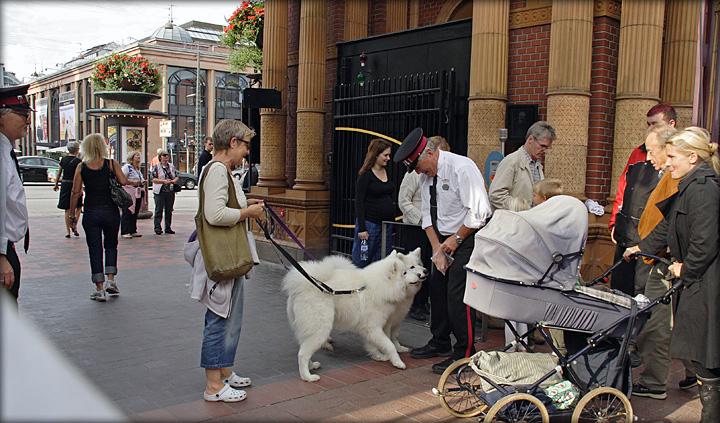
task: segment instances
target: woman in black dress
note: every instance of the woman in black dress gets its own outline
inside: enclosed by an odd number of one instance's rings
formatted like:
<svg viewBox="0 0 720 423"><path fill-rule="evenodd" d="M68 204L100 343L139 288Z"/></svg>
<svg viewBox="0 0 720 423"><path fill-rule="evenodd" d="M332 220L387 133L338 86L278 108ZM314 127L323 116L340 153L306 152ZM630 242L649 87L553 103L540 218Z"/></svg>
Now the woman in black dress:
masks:
<svg viewBox="0 0 720 423"><path fill-rule="evenodd" d="M66 238L70 238L71 230L75 236L79 236L76 226L72 223L78 221L81 210L82 202L82 196L78 201L75 212L74 220L71 219L70 206L71 192L76 168L81 161L78 157L79 147L79 143L72 141L67 144L68 155L62 158L60 164L60 168L53 188L54 192L60 190L58 208L65 210L65 214Z"/></svg>

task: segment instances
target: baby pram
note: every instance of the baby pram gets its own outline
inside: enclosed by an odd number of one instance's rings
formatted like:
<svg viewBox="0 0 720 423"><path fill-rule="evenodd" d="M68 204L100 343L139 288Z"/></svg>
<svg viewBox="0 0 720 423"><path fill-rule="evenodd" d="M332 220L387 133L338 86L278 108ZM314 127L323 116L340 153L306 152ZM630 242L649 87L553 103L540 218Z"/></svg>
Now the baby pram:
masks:
<svg viewBox="0 0 720 423"><path fill-rule="evenodd" d="M662 301L667 302L680 285L675 285L660 299L639 304L635 299L620 293L597 289L579 281L579 270L588 229L587 210L582 202L570 196L557 196L528 211L518 212L498 210L488 224L475 235L475 247L467 267L467 279L464 302L480 312L498 318L531 324L528 333L519 334L509 325L516 338L505 350L517 344L530 348L526 340L537 329L557 357L533 380L508 385L481 367L488 362L488 354L482 350L472 357L453 363L442 376L434 392L448 411L457 417L470 417L485 414L485 421L529 421L548 422L550 417L571 417L572 421L611 422L631 422L633 418L631 405L628 398L632 386L627 349L629 341L635 337L652 307ZM544 389L552 378L558 378L577 391L579 400L561 409L548 396ZM554 346L547 332L547 328L564 330L568 353L563 354ZM523 370L532 366L530 359L537 354L509 353L503 357L507 361L517 357L516 367Z"/></svg>

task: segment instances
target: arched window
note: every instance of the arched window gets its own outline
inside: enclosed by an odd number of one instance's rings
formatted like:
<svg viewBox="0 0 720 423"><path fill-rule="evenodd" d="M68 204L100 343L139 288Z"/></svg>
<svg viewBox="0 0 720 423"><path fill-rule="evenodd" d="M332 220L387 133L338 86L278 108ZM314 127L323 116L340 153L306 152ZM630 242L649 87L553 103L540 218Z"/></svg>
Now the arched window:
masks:
<svg viewBox="0 0 720 423"><path fill-rule="evenodd" d="M188 140L194 140L195 136L196 102L198 99L196 93L196 70L189 68L168 68L168 110L169 116L173 123L172 141L184 140L186 131ZM207 106L206 74L204 70L200 71L200 115L199 113L201 133L197 136L202 137L207 130L206 126Z"/></svg>
<svg viewBox="0 0 720 423"><path fill-rule="evenodd" d="M221 72L216 72L215 83L216 96L215 105L215 110L216 124L223 119L238 119L242 120L242 96L243 90L249 86L249 81L244 75Z"/></svg>

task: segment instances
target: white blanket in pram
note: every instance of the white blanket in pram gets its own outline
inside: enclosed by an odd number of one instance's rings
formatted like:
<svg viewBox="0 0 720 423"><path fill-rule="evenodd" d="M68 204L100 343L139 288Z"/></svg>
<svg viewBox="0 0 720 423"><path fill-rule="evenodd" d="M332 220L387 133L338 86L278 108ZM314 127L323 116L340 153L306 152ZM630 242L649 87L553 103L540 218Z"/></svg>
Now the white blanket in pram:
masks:
<svg viewBox="0 0 720 423"><path fill-rule="evenodd" d="M475 372L499 385L512 385L533 384L543 376L557 366L557 358L550 354L542 353L532 353L516 352L508 353L496 351L480 351L472 357L470 365ZM543 382L540 386L546 388L563 381L560 371ZM482 379L482 388L486 393L496 389L484 379Z"/></svg>

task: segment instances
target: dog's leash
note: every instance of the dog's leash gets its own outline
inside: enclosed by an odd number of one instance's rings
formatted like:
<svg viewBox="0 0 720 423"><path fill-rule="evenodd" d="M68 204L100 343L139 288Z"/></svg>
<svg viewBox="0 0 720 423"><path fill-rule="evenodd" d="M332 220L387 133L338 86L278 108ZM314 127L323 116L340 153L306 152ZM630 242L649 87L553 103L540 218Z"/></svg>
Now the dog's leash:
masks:
<svg viewBox="0 0 720 423"><path fill-rule="evenodd" d="M266 213L266 222L264 223L257 219L256 222L263 232L266 239L270 241L277 251L281 253L293 267L311 283L323 293L331 295L346 295L358 293L364 290L365 286L356 289L348 290L334 290L326 284L310 275L302 267L292 255L288 252L272 238L271 234L274 230L275 223L278 223L279 225L304 252L304 254L314 260L315 259L307 250L301 242L292 232L283 221L265 201L264 206Z"/></svg>

